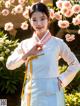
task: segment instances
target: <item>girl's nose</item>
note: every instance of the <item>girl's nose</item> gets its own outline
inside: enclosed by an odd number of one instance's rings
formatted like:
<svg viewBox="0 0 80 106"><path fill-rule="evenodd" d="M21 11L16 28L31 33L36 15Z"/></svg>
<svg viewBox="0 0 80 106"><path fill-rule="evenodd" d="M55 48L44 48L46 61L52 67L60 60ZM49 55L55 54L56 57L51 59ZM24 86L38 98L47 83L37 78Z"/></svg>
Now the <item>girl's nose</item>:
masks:
<svg viewBox="0 0 80 106"><path fill-rule="evenodd" d="M41 21L39 19L37 22L37 25L41 25Z"/></svg>

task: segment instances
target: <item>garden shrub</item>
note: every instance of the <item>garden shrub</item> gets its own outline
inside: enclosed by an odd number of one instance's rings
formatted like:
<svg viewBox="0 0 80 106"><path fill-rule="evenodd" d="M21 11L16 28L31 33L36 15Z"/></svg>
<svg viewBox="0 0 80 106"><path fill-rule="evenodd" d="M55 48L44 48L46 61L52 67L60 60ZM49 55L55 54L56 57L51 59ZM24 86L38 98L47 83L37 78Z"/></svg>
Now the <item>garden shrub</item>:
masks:
<svg viewBox="0 0 80 106"><path fill-rule="evenodd" d="M14 70L8 70L6 67L6 62L8 57L18 44L19 43L18 40L9 40L7 35L5 34L1 31L0 32L0 93L5 93L6 94L11 93L12 94L16 92L20 86L21 80L22 82L23 77L24 73L23 75L23 70L24 70L22 66L21 68Z"/></svg>
<svg viewBox="0 0 80 106"><path fill-rule="evenodd" d="M74 91L71 93L67 93L69 94L65 93L65 98L66 106L80 106L80 92Z"/></svg>

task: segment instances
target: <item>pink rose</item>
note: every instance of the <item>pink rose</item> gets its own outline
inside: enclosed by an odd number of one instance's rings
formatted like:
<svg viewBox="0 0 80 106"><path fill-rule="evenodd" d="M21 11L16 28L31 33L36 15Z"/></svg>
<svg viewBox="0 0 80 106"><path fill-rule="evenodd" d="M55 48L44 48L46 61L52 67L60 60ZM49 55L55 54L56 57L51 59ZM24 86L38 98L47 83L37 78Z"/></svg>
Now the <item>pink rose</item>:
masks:
<svg viewBox="0 0 80 106"><path fill-rule="evenodd" d="M53 19L54 17L54 10L53 9L49 9L50 14L50 18Z"/></svg>
<svg viewBox="0 0 80 106"><path fill-rule="evenodd" d="M69 17L71 17L73 14L72 10L67 8L68 7L63 7L61 10L61 12L64 16Z"/></svg>
<svg viewBox="0 0 80 106"><path fill-rule="evenodd" d="M62 14L61 16L60 12L55 12L55 14L54 15L57 20L61 20L62 18Z"/></svg>
<svg viewBox="0 0 80 106"><path fill-rule="evenodd" d="M75 4L72 8L73 13L74 13L78 14L80 11L80 5L79 4Z"/></svg>
<svg viewBox="0 0 80 106"><path fill-rule="evenodd" d="M67 34L65 35L66 41L70 42L74 40L75 40L75 35L73 34Z"/></svg>
<svg viewBox="0 0 80 106"><path fill-rule="evenodd" d="M66 8L71 9L72 5L71 5L70 1L63 1L62 7L68 7Z"/></svg>
<svg viewBox="0 0 80 106"><path fill-rule="evenodd" d="M66 17L70 17L74 14L73 13L71 9L68 9L66 13L64 14Z"/></svg>
<svg viewBox="0 0 80 106"><path fill-rule="evenodd" d="M68 28L69 26L69 22L66 20L59 20L58 22L58 26L61 28Z"/></svg>
<svg viewBox="0 0 80 106"><path fill-rule="evenodd" d="M2 13L3 16L5 16L9 15L9 10L7 9L3 9L1 13Z"/></svg>

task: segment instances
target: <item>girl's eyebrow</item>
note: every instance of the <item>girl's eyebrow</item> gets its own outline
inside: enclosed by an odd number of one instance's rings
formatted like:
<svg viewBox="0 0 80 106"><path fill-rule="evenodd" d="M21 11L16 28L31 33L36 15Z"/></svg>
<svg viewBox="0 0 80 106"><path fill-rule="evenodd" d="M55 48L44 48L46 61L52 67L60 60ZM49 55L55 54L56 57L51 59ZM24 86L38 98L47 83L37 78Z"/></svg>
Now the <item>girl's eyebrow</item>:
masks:
<svg viewBox="0 0 80 106"><path fill-rule="evenodd" d="M39 17L41 18L45 18L44 14L43 16Z"/></svg>
<svg viewBox="0 0 80 106"><path fill-rule="evenodd" d="M45 15L43 13L41 17L45 17Z"/></svg>
<svg viewBox="0 0 80 106"><path fill-rule="evenodd" d="M40 18L45 18L45 15L43 13L41 17L40 15ZM31 19L36 19L38 17L34 17Z"/></svg>

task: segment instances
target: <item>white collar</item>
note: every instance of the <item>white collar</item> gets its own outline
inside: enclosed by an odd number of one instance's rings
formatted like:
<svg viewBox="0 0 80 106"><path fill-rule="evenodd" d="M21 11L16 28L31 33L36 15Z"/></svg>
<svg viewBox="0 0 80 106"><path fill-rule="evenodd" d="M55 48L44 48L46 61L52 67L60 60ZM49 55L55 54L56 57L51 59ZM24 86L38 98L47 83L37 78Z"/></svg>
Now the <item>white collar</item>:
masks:
<svg viewBox="0 0 80 106"><path fill-rule="evenodd" d="M34 31L33 36L33 38L37 40L39 42L40 42L46 37L49 32L49 30L47 30L47 31L41 39L40 39Z"/></svg>

